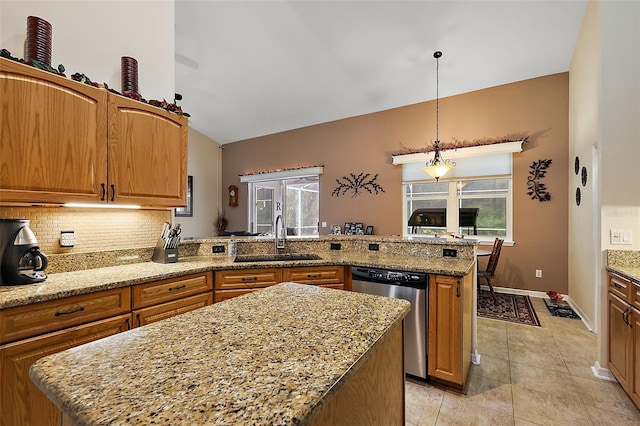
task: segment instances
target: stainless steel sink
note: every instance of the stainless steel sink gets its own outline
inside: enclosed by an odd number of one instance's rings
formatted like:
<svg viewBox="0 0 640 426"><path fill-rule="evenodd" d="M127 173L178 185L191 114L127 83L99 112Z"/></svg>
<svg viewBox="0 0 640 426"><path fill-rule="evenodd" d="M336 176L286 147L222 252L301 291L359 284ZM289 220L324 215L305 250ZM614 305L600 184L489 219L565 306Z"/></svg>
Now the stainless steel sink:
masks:
<svg viewBox="0 0 640 426"><path fill-rule="evenodd" d="M262 255L240 255L235 257L234 262L260 262L283 261L313 260L319 260L322 258L315 254L266 254Z"/></svg>

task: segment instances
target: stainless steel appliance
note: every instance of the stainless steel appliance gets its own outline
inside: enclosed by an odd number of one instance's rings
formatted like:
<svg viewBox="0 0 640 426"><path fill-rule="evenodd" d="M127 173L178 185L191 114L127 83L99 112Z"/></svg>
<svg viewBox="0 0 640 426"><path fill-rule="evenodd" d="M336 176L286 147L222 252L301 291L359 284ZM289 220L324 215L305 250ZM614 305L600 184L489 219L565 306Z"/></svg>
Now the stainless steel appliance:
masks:
<svg viewBox="0 0 640 426"><path fill-rule="evenodd" d="M404 327L405 372L413 376L427 380L427 313L428 307L427 298L428 274L372 268L352 267L352 291L407 300L411 303L411 309L404 321Z"/></svg>
<svg viewBox="0 0 640 426"><path fill-rule="evenodd" d="M48 265L47 257L41 252L34 234L29 227L29 220L23 219L0 219L0 285L17 285L35 283L43 281L47 278L44 271Z"/></svg>

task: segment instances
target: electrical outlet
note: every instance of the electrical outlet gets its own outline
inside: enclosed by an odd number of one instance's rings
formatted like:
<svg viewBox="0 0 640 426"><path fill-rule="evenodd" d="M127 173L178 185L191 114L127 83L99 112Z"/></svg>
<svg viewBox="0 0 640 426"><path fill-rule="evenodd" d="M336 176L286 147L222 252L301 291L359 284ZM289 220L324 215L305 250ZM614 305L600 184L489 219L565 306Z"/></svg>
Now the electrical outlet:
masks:
<svg viewBox="0 0 640 426"><path fill-rule="evenodd" d="M225 246L223 245L215 245L213 246L212 247L212 253L224 253L225 251Z"/></svg>
<svg viewBox="0 0 640 426"><path fill-rule="evenodd" d="M368 247L369 250L374 251L379 251L379 244L377 243L370 243Z"/></svg>
<svg viewBox="0 0 640 426"><path fill-rule="evenodd" d="M535 273L535 277L538 278L542 278L542 270L540 269L536 269Z"/></svg>
<svg viewBox="0 0 640 426"><path fill-rule="evenodd" d="M322 223L321 221L321 226L322 228L326 228L327 226L327 222L323 221Z"/></svg>
<svg viewBox="0 0 640 426"><path fill-rule="evenodd" d="M341 250L341 243L330 243L330 250Z"/></svg>
<svg viewBox="0 0 640 426"><path fill-rule="evenodd" d="M633 244L632 230L626 229L610 229L610 244L614 245L629 245Z"/></svg>
<svg viewBox="0 0 640 426"><path fill-rule="evenodd" d="M457 250L455 249L445 249L447 248L443 249L443 257L457 257Z"/></svg>
<svg viewBox="0 0 640 426"><path fill-rule="evenodd" d="M74 247L77 242L77 237L74 231L61 231L60 240L60 246L63 247Z"/></svg>

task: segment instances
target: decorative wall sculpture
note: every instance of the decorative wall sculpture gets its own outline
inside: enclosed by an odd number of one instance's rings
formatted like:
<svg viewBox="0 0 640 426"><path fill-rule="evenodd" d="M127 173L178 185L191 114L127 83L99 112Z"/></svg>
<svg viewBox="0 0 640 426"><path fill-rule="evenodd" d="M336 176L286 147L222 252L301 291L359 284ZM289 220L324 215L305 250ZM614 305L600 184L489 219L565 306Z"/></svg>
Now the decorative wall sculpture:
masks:
<svg viewBox="0 0 640 426"><path fill-rule="evenodd" d="M333 191L331 195L336 196L344 195L351 190L353 197L360 195L365 190L370 194L382 192L385 192L381 186L375 182L378 176L378 173L369 180L370 174L368 173L361 173L357 175L350 173L350 176L344 176L340 179L336 179L338 186Z"/></svg>
<svg viewBox="0 0 640 426"><path fill-rule="evenodd" d="M547 169L552 163L552 159L535 161L530 165L531 170L527 181L528 191L527 193L531 198L533 200L537 199L541 202L548 201L552 198L547 190L546 185L540 182L541 179L545 177Z"/></svg>

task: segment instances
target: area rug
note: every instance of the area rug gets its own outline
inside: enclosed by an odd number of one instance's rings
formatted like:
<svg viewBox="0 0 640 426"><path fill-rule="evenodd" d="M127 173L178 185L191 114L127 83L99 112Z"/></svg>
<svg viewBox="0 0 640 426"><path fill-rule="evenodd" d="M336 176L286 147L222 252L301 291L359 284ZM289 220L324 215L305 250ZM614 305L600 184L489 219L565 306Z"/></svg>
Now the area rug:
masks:
<svg viewBox="0 0 640 426"><path fill-rule="evenodd" d="M568 304L563 302L559 303L552 301L548 302L545 298L543 300L546 306L552 316L562 317L581 320L581 318Z"/></svg>
<svg viewBox="0 0 640 426"><path fill-rule="evenodd" d="M477 310L478 316L486 318L506 321L535 326L541 326L530 299L528 296L512 294L499 293L495 292L497 302L494 301L490 291L480 290L478 294L478 306Z"/></svg>

